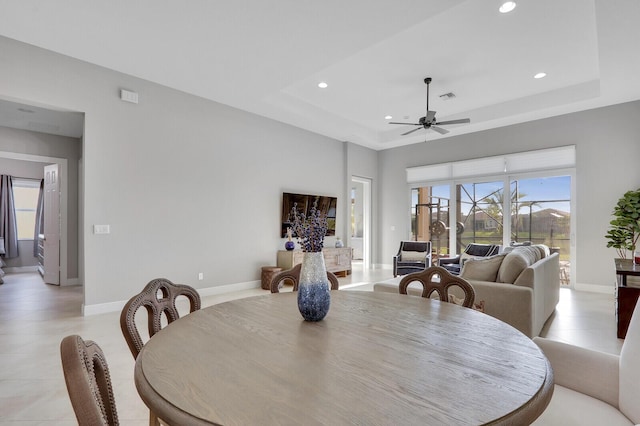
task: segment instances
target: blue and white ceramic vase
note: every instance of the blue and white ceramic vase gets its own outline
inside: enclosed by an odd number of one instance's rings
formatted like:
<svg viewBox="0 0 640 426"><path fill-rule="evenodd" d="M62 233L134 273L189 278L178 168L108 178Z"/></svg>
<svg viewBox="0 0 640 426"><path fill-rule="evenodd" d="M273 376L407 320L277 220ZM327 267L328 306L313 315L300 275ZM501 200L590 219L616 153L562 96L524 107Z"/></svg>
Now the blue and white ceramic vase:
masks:
<svg viewBox="0 0 640 426"><path fill-rule="evenodd" d="M327 314L330 307L330 285L328 280L326 268L322 252L304 252L299 281L297 298L299 310L305 321L321 321Z"/></svg>

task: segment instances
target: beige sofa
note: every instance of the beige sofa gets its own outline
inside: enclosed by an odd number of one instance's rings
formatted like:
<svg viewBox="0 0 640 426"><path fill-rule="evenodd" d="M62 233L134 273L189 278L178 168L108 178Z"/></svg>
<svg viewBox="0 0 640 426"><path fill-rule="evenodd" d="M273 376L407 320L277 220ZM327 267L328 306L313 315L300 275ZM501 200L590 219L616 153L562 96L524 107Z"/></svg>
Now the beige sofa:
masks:
<svg viewBox="0 0 640 426"><path fill-rule="evenodd" d="M471 283L476 293L475 299L476 303L484 302L484 312L511 325L529 337L537 336L553 312L559 300L559 257L558 253L550 254L548 247L540 245L508 248L501 254L485 258L466 260L462 268L461 276ZM398 286L401 276L392 280L374 284L374 291L398 292ZM408 289L409 294L420 296L422 291L420 283L411 283Z"/></svg>

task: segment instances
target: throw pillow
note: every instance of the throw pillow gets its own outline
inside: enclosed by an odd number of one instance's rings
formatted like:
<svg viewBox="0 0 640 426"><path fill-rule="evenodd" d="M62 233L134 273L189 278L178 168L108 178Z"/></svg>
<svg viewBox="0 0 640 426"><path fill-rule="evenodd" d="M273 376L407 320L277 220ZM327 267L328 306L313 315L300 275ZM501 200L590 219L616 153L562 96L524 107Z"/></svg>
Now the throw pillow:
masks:
<svg viewBox="0 0 640 426"><path fill-rule="evenodd" d="M406 251L401 251L401 261L404 262L425 262L426 252Z"/></svg>
<svg viewBox="0 0 640 426"><path fill-rule="evenodd" d="M466 279L473 280L496 282L498 271L506 255L501 254L483 258L470 259L465 262L461 273L461 277Z"/></svg>
<svg viewBox="0 0 640 426"><path fill-rule="evenodd" d="M549 247L543 244L536 244L535 246L541 253L541 259L549 256L550 255L550 251Z"/></svg>
<svg viewBox="0 0 640 426"><path fill-rule="evenodd" d="M449 297L449 302L458 305L462 306L464 301L464 298L459 298L452 294L450 294ZM484 313L484 311L485 301L483 300L481 301L473 304L473 309L478 311Z"/></svg>
<svg viewBox="0 0 640 426"><path fill-rule="evenodd" d="M538 247L534 246L521 246L523 247L518 247L513 250L518 251L527 257L529 261L529 265L531 265L542 259L542 251Z"/></svg>
<svg viewBox="0 0 640 426"><path fill-rule="evenodd" d="M461 264L465 263L463 262L469 259L473 259L477 257L475 256L464 252L460 254L460 264Z"/></svg>
<svg viewBox="0 0 640 426"><path fill-rule="evenodd" d="M526 255L517 250L513 250L506 255L502 262L498 271L496 282L505 283L514 283L520 273L530 265L528 258Z"/></svg>
<svg viewBox="0 0 640 426"><path fill-rule="evenodd" d="M463 252L460 256L459 264L460 270L464 267L465 262L471 259L481 259L482 257L477 256L469 254L465 252Z"/></svg>

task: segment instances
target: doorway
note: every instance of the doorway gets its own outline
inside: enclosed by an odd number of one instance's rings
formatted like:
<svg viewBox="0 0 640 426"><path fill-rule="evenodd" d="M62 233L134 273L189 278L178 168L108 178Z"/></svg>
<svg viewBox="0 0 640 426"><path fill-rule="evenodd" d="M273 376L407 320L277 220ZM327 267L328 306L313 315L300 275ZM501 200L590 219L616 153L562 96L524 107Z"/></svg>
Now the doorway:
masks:
<svg viewBox="0 0 640 426"><path fill-rule="evenodd" d="M62 183L64 191L60 191L57 208L59 211L59 242L57 239L55 242L59 254L56 259L59 269L56 274L59 278L51 283L63 285L70 285L77 284L77 279L68 279L68 246L69 242L68 237L68 213L67 209L68 191L68 185ZM68 168L68 159L0 151L0 158L11 160L34 163L36 166L44 168L48 165L55 164L58 169L61 182L65 182ZM30 241L28 246L21 247L21 251L32 252L32 250L23 250L27 247L33 247L33 242Z"/></svg>
<svg viewBox="0 0 640 426"><path fill-rule="evenodd" d="M350 196L350 237L349 246L353 248L353 259L357 261L361 260L364 268L367 269L371 267L371 188L372 186L371 179L360 177L352 176Z"/></svg>
<svg viewBox="0 0 640 426"><path fill-rule="evenodd" d="M81 221L82 169L82 149L84 129L84 113L45 105L37 105L29 101L9 100L0 96L0 133L4 142L0 148L0 159L4 160L12 175L22 177L44 178L43 169L45 165L57 164L60 187L59 196L60 213L59 218L59 276L60 286L82 284L83 256L80 244L82 228ZM47 156L28 154L22 151L47 152ZM25 254L34 250L21 249ZM40 170L37 174L31 170L36 168ZM17 263L15 267L22 266Z"/></svg>

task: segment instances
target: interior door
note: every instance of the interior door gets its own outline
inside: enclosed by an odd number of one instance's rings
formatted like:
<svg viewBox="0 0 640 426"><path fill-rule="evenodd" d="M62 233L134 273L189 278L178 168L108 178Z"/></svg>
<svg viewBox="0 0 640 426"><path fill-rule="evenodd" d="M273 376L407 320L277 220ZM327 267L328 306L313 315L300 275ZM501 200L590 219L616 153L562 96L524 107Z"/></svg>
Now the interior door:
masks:
<svg viewBox="0 0 640 426"><path fill-rule="evenodd" d="M45 178L44 187L44 273L43 278L46 283L60 285L60 185L59 166L56 164L45 166L44 171Z"/></svg>
<svg viewBox="0 0 640 426"><path fill-rule="evenodd" d="M351 228L350 245L353 249L353 258L357 260L362 260L365 269L371 267L371 188L372 184L371 179L352 176L351 203Z"/></svg>

